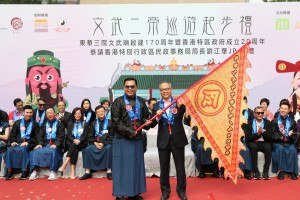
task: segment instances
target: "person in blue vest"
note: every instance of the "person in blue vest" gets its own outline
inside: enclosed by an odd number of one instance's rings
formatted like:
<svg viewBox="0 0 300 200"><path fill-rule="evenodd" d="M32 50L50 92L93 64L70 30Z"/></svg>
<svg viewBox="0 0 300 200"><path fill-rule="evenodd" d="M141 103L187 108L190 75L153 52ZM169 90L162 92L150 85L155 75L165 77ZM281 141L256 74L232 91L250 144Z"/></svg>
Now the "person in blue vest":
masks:
<svg viewBox="0 0 300 200"><path fill-rule="evenodd" d="M83 166L85 169L85 174L78 179L84 180L92 177L91 170L95 171L100 170L107 170L107 177L110 181L112 178L112 174L111 170L112 166L112 149L111 145L112 141L111 134L111 122L106 114L104 107L99 105L95 108L95 112L97 116L96 120L91 123L90 129L88 137L88 141L89 145L82 151L83 162Z"/></svg>
<svg viewBox="0 0 300 200"><path fill-rule="evenodd" d="M297 130L297 125L294 119L291 118L289 114L290 108L290 103L287 101L282 101L279 111L278 117L274 118L272 122L274 130L273 138L274 146L274 150L272 154L272 170L274 173L278 173L278 179L283 181L285 173L289 173L292 180L297 180L299 172L298 165L298 158L296 146L297 141L299 137Z"/></svg>
<svg viewBox="0 0 300 200"><path fill-rule="evenodd" d="M20 180L26 180L29 174L29 158L30 152L36 145L36 137L39 130L39 124L32 119L33 111L32 107L30 105L26 105L23 109L23 114L21 114L25 117L14 122L10 136L10 147L8 148L4 158L6 164L7 172L6 176L6 180L11 180L13 175L13 169L21 169L22 173Z"/></svg>
<svg viewBox="0 0 300 200"><path fill-rule="evenodd" d="M14 122L18 120L18 119L22 119L24 117L23 114L23 101L19 98L15 98L17 99L14 99L13 103L16 109L10 112L8 116L9 118L9 123L11 127L13 126Z"/></svg>
<svg viewBox="0 0 300 200"><path fill-rule="evenodd" d="M32 171L31 176L30 174L29 180L34 180L38 178L38 168L42 167L46 167L50 169L50 173L48 179L49 180L53 180L57 179L57 172L59 164L62 158L62 152L65 135L65 130L64 125L60 121L56 119L56 116L54 108L50 107L45 110L46 114L46 118L44 122L40 128L39 133L37 137L37 144L34 148L34 150L30 152L30 171Z"/></svg>
<svg viewBox="0 0 300 200"><path fill-rule="evenodd" d="M112 168L113 184L113 196L116 196L116 199L123 200L127 195L129 199L140 200L144 198L139 194L146 192L146 188L145 169L144 160L143 141L142 130L136 131L143 124L149 125L152 122L148 120L150 114L144 99L136 95L138 84L136 79L132 78L126 78L124 81L124 90L125 94L115 99L111 108L111 117L114 129L113 150ZM151 127L144 127L144 129L148 129Z"/></svg>

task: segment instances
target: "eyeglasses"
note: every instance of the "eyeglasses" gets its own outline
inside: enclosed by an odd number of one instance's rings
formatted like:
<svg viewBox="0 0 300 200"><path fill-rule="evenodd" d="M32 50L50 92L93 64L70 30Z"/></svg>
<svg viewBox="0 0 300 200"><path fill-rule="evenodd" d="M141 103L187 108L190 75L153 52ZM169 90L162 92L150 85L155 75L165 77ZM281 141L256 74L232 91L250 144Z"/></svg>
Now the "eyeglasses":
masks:
<svg viewBox="0 0 300 200"><path fill-rule="evenodd" d="M263 112L254 112L259 115L263 115L265 113Z"/></svg>
<svg viewBox="0 0 300 200"><path fill-rule="evenodd" d="M44 107L47 105L45 104L39 104L39 106Z"/></svg>
<svg viewBox="0 0 300 200"><path fill-rule="evenodd" d="M172 88L163 88L165 89L160 89L161 92L168 91Z"/></svg>
<svg viewBox="0 0 300 200"><path fill-rule="evenodd" d="M124 87L127 89L133 89L137 86L133 85L125 85Z"/></svg>

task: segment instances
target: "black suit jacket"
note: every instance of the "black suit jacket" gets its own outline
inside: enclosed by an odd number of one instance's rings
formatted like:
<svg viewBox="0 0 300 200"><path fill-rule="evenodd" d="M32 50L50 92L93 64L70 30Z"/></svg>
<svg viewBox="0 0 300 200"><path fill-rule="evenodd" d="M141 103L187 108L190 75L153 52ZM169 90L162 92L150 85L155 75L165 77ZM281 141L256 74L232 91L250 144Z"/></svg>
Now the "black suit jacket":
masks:
<svg viewBox="0 0 300 200"><path fill-rule="evenodd" d="M66 144L67 150L68 148L71 144L72 144L74 139L75 139L72 132L74 127L74 122L71 121L73 120L70 120L67 127L67 131ZM81 146L87 146L87 141L88 137L89 127L87 123L86 122L83 126L83 132L80 137L80 140ZM82 123L84 122L79 122Z"/></svg>
<svg viewBox="0 0 300 200"><path fill-rule="evenodd" d="M64 141L65 135L65 129L63 125L60 121L58 121L57 126L56 139L52 139L53 145L54 143L57 147L58 148L63 148ZM48 143L49 145L49 140L47 138L46 128L46 124L48 120L46 118L45 121L40 128L39 131L37 138L37 145L39 145L46 146ZM53 122L52 123L51 121L50 126L52 129Z"/></svg>
<svg viewBox="0 0 300 200"><path fill-rule="evenodd" d="M10 143L16 142L17 143L21 143L23 142L23 138L22 140L20 130L21 128L21 120L17 120L13 125L10 136ZM26 139L27 142L30 147L33 148L36 146L36 138L39 132L39 126L37 122L33 120L32 128L30 136L30 139ZM29 123L30 122L26 122L25 120L25 126L27 130Z"/></svg>
<svg viewBox="0 0 300 200"><path fill-rule="evenodd" d="M184 115L186 109L185 105L181 105L179 108L177 104L176 106L177 112L174 116L174 121L173 125L171 125L172 134L172 138L177 148L181 148L188 144L188 142L185 131L183 125L183 121L184 119L184 124L189 125L190 125L190 117L188 118L187 119ZM151 127L158 125L157 147L163 149L167 147L169 140L170 135L169 130L168 124L163 124L163 119L161 118L158 123L156 119L152 123ZM152 116L154 116L159 108L159 102L157 102L154 106L152 112Z"/></svg>
<svg viewBox="0 0 300 200"><path fill-rule="evenodd" d="M287 137L287 141L284 141L282 134L278 125L278 118L273 118L275 119L271 122L272 124L274 129L273 140L274 143L282 143L295 144L299 138L297 130L297 125L294 119L290 118L291 119L290 126L291 124L290 130L293 130L293 135L292 133L291 137Z"/></svg>
<svg viewBox="0 0 300 200"><path fill-rule="evenodd" d="M71 113L66 111L65 110L63 117L62 117L59 119L63 124L65 128L68 128L68 124L71 118ZM59 113L56 114L59 115Z"/></svg>
<svg viewBox="0 0 300 200"><path fill-rule="evenodd" d="M253 120L249 121L248 120L248 124L243 124L242 127L244 131L246 139L246 142L253 142L259 139L261 136L259 136L256 132L252 134L252 128ZM272 143L273 130L273 126L271 122L270 121L266 119L262 119L264 122L264 127L261 127L266 130L262 133L262 136L264 140L266 142Z"/></svg>

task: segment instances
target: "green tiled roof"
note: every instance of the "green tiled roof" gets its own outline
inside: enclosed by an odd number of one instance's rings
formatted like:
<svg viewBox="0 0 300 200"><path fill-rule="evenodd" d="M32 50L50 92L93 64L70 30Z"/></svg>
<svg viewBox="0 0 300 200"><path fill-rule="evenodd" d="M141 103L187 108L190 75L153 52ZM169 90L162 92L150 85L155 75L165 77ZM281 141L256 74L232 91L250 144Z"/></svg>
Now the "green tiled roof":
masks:
<svg viewBox="0 0 300 200"><path fill-rule="evenodd" d="M162 81L166 81L171 83L173 89L187 89L199 80L205 76L206 75L201 75L198 74L194 75L125 75L121 75L114 85L113 85L112 89L123 89L124 80L129 77L131 77L135 78L138 82L138 88L141 89L147 89L152 88L156 89Z"/></svg>

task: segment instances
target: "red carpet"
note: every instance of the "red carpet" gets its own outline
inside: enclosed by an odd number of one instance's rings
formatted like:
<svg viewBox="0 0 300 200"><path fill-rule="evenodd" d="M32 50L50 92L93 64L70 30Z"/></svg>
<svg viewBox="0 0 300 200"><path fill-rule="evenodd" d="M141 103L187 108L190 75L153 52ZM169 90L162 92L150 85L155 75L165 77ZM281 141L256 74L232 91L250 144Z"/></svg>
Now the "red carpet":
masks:
<svg viewBox="0 0 300 200"><path fill-rule="evenodd" d="M285 178L282 182L274 178L268 181L261 180L259 181L251 180L251 181L241 178L238 179L238 184L236 185L231 181L226 181L222 179L208 178L203 179L195 178L187 178L187 195L189 200L197 200L201 199L216 200L222 200L261 199L265 200L272 199L299 199L300 183L299 181L293 181L289 178ZM66 179L59 179L55 181L49 181L45 178L41 178L35 181L20 181L16 179L9 181L0 178L0 200L9 199L23 200L44 199L66 200L71 199L83 199L111 200L116 199L111 196L112 192L112 182L104 178L100 179L95 178L83 181ZM159 178L147 178L147 192L142 195L146 200L159 200L160 196L159 182ZM169 200L178 199L175 188L176 182L176 178L171 178L172 193Z"/></svg>

